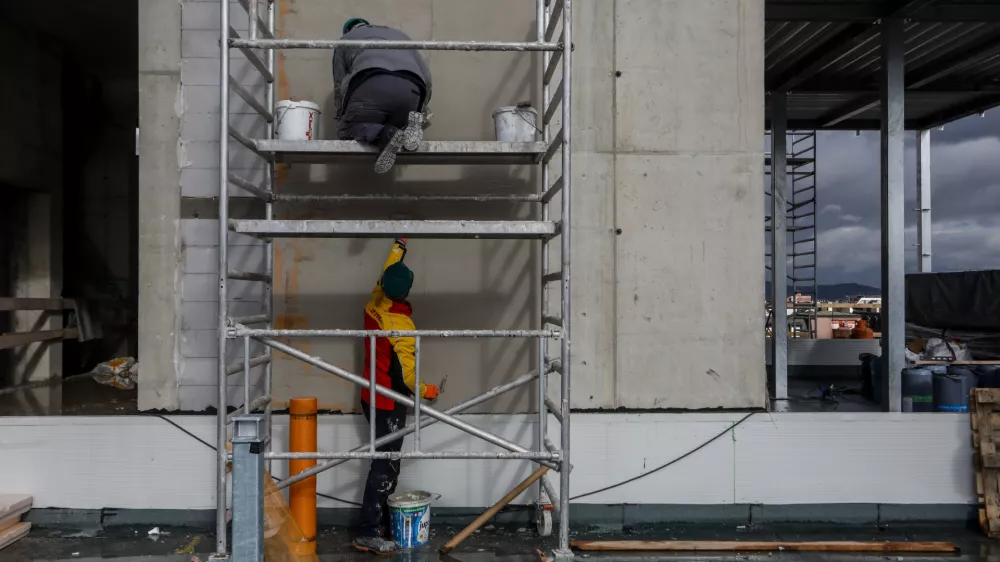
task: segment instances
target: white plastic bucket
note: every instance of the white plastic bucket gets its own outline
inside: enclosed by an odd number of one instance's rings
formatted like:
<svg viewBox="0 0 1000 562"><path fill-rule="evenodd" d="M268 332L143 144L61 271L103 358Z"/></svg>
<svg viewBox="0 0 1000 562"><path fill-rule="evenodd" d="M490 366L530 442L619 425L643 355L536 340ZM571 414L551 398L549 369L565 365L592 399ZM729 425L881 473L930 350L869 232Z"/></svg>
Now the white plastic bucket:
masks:
<svg viewBox="0 0 1000 562"><path fill-rule="evenodd" d="M318 104L307 101L300 101L282 100L276 103L276 116L277 125L275 129L275 137L282 140L319 140L321 110Z"/></svg>
<svg viewBox="0 0 1000 562"><path fill-rule="evenodd" d="M441 496L424 491L417 490L392 494L387 500L391 511L392 531L393 539L401 549L420 547L428 542L430 533L430 504Z"/></svg>
<svg viewBox="0 0 1000 562"><path fill-rule="evenodd" d="M532 142L536 140L536 132L537 112L534 108L523 106L510 106L499 108L493 112L497 140L503 142Z"/></svg>

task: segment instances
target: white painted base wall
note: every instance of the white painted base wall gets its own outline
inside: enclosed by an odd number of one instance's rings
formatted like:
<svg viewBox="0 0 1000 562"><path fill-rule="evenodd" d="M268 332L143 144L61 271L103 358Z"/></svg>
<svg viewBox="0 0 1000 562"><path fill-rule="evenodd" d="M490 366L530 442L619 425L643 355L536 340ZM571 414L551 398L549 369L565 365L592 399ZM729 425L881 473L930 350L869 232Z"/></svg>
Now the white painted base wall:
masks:
<svg viewBox="0 0 1000 562"><path fill-rule="evenodd" d="M697 453L664 470L626 486L581 500L591 504L832 504L855 503L916 504L974 504L968 415L958 414L850 414L760 413ZM40 417L0 418L0 492L33 494L36 507L162 509L204 509L214 507L214 456L208 448L159 418L147 416L122 417ZM746 414L587 414L573 415L573 494L585 493L648 471L690 450L729 427ZM400 489L424 489L444 494L437 506L478 507L491 504L530 472L528 461L429 460L404 461ZM347 450L367 441L367 427L360 416L320 416L319 441L323 450ZM367 461L352 461L320 476L318 492L360 502ZM522 415L470 415L463 418L527 446L534 440L535 418ZM440 423L426 430L422 438L426 450L488 450L488 445ZM170 416L171 420L214 445L214 416ZM274 450L285 450L287 434L287 418L275 418ZM345 507L335 502L320 499L320 507ZM275 473L284 474L283 463L275 463Z"/></svg>

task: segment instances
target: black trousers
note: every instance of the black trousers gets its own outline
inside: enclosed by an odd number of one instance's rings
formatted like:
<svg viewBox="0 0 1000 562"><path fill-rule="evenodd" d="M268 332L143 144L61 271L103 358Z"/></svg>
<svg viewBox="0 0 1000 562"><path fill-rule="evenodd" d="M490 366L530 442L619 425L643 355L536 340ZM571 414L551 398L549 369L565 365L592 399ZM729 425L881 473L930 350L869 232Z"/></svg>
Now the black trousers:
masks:
<svg viewBox="0 0 1000 562"><path fill-rule="evenodd" d="M395 492L400 471L400 460L374 459L371 463L363 498L358 535L364 537L373 537L382 536L390 527L391 517L387 502L389 496ZM377 410L376 421L376 435L377 439L403 428L406 423L407 409L397 402L395 410ZM400 439L377 448L378 452L399 452L404 440ZM370 420L370 405L362 400L362 407L366 420Z"/></svg>
<svg viewBox="0 0 1000 562"><path fill-rule="evenodd" d="M421 88L411 80L403 77L389 74L376 74L366 77L362 77L363 81L352 89L345 103L344 112L339 121L338 128L338 137L342 140L355 140L369 144L377 144L381 135L405 128L408 123L408 116L411 111L419 111L422 97Z"/></svg>

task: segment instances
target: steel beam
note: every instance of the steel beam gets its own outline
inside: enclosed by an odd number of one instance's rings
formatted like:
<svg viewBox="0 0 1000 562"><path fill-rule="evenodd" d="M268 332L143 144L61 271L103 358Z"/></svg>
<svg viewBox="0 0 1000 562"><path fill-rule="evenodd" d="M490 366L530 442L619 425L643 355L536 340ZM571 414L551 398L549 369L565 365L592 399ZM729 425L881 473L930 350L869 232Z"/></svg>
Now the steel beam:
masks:
<svg viewBox="0 0 1000 562"><path fill-rule="evenodd" d="M918 89L931 84L954 73L979 63L987 59L1000 55L1000 31L987 36L973 45L953 55L925 66L913 72L906 80L908 89Z"/></svg>
<svg viewBox="0 0 1000 562"><path fill-rule="evenodd" d="M768 2L765 12L765 21L852 22L874 22L885 15L884 7L875 2L849 2L833 0L805 3L798 0ZM1000 6L983 2L960 2L942 2L925 6L907 16L911 21L928 22L1000 22Z"/></svg>
<svg viewBox="0 0 1000 562"><path fill-rule="evenodd" d="M982 113L1000 106L1000 94L993 93L979 97L971 101L955 105L940 111L915 123L913 128L920 130L936 128L966 117Z"/></svg>
<svg viewBox="0 0 1000 562"><path fill-rule="evenodd" d="M887 411L901 411L901 372L905 365L904 349L905 343L904 298L905 285L904 254L904 172L904 100L905 90L904 67L904 23L902 19L887 19L882 21L881 76L882 115L881 142L881 264L882 314L882 406Z"/></svg>
<svg viewBox="0 0 1000 562"><path fill-rule="evenodd" d="M922 273L928 273L932 271L932 250L931 183L931 157L930 152L931 130L922 130L917 132L917 259L918 271Z"/></svg>
<svg viewBox="0 0 1000 562"><path fill-rule="evenodd" d="M771 225L770 233L772 261L771 270L772 335L771 341L772 363L775 383L774 388L774 399L783 400L788 398L787 369L787 310L786 305L787 279L787 218L786 214L788 186L787 167L787 131L786 127L787 109L787 96L783 90L771 94L772 135L771 202Z"/></svg>
<svg viewBox="0 0 1000 562"><path fill-rule="evenodd" d="M817 48L807 53L786 72L769 81L769 90L787 92L793 90L826 68L851 55L863 48L870 42L876 39L878 35L878 28L868 24L859 23L850 25L832 37Z"/></svg>
<svg viewBox="0 0 1000 562"><path fill-rule="evenodd" d="M852 118L876 107L880 104L880 99L876 96L867 95L851 101L829 112L818 119L819 128L831 128Z"/></svg>

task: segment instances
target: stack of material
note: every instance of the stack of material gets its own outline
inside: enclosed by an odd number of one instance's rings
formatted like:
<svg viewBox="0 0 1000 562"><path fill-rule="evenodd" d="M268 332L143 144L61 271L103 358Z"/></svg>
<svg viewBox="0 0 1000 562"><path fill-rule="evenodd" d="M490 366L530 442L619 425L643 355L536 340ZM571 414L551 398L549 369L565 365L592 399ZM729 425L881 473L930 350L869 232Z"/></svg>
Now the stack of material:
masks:
<svg viewBox="0 0 1000 562"><path fill-rule="evenodd" d="M1000 457L997 453L997 446L995 433L1000 427L1000 389L974 389L971 394L972 398L970 407L974 453L973 464L976 473L975 479L979 508L979 519L980 527L987 536L994 539L1000 538Z"/></svg>
<svg viewBox="0 0 1000 562"><path fill-rule="evenodd" d="M0 550L26 535L30 529L31 523L27 522L21 522L21 518L30 510L32 503L32 497L28 495L16 495L0 494Z"/></svg>

